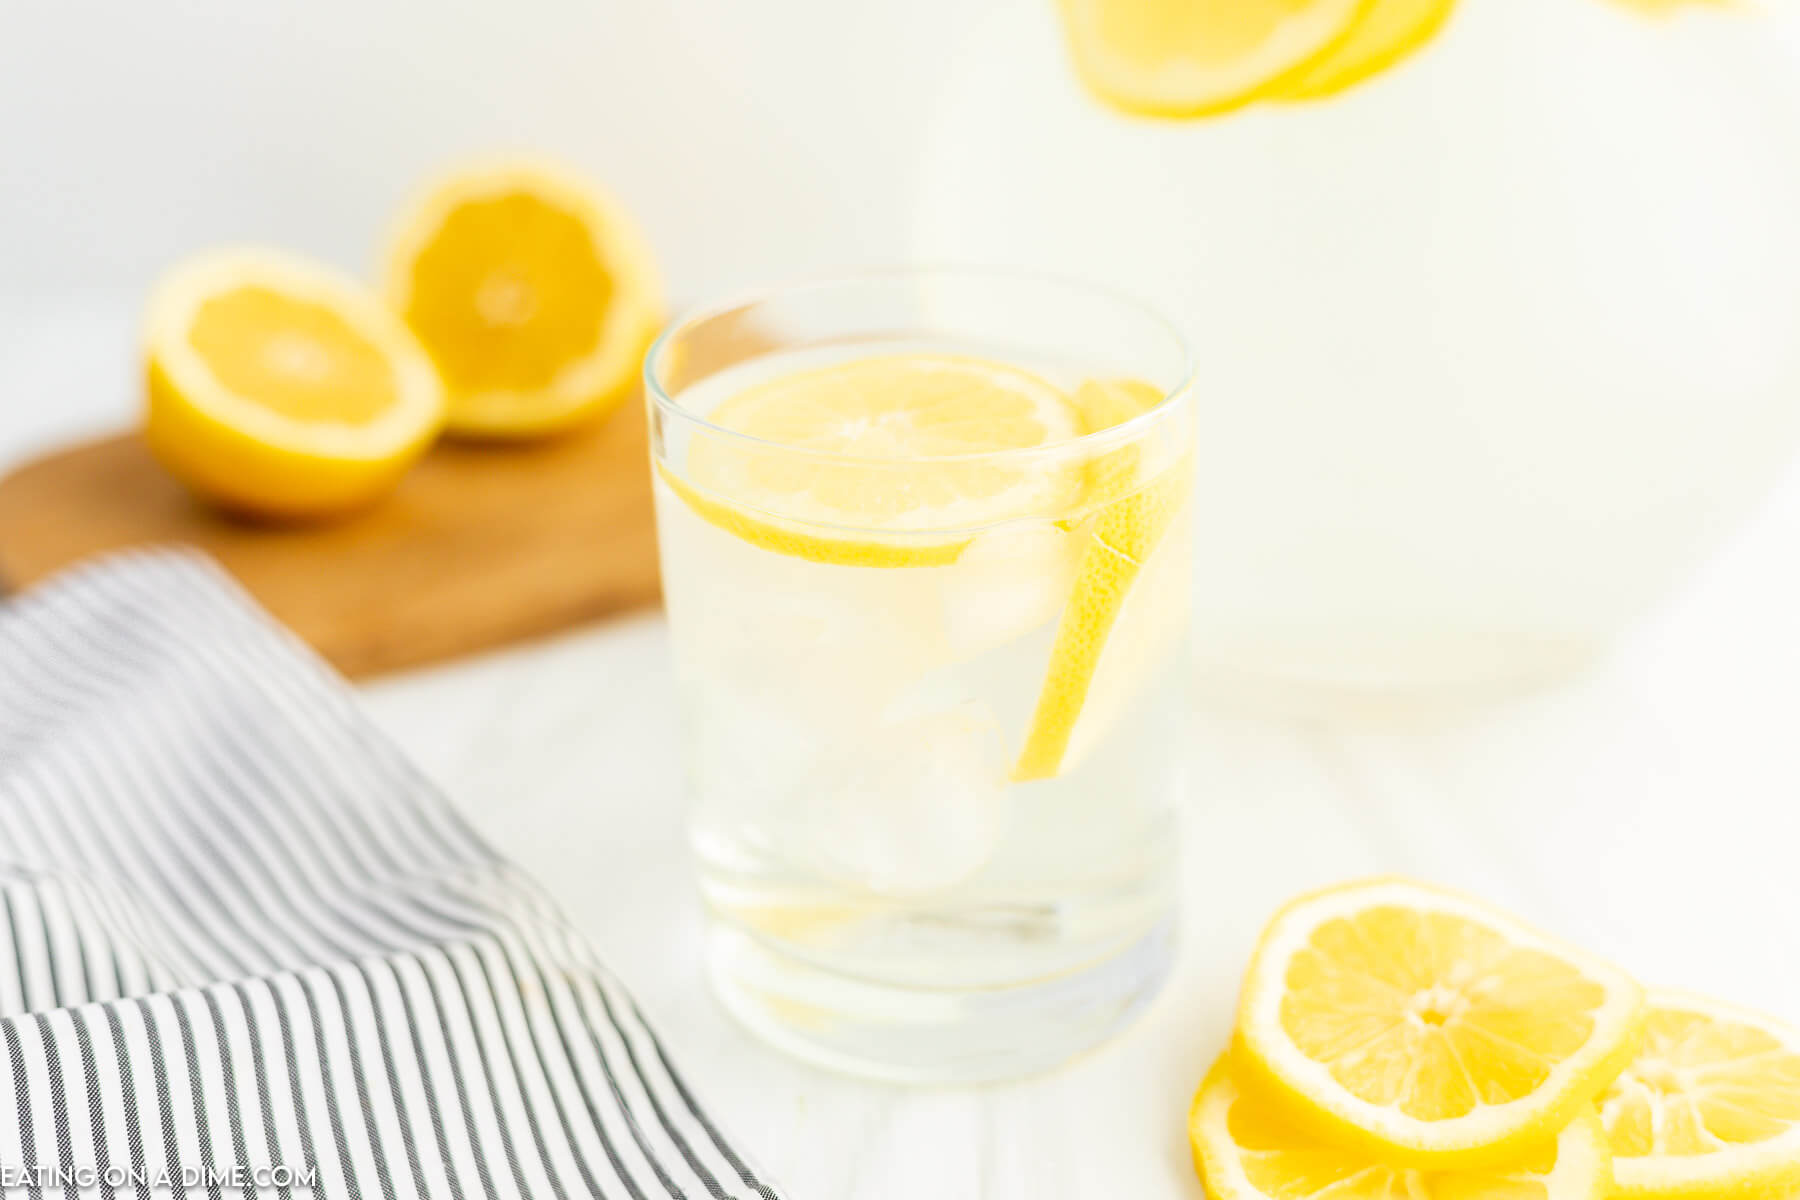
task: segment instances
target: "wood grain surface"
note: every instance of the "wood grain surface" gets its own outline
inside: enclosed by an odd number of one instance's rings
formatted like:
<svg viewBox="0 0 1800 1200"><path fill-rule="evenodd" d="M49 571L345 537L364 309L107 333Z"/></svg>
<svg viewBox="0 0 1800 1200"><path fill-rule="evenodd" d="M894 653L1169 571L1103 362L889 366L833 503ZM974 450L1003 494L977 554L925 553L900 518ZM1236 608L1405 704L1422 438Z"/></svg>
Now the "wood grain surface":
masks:
<svg viewBox="0 0 1800 1200"><path fill-rule="evenodd" d="M186 544L215 556L268 609L348 675L359 676L428 663L538 635L657 602L659 590L642 401L633 399L599 425L549 441L519 446L443 443L417 465L394 494L363 514L329 525L284 527L251 523L219 514L195 500L158 466L137 434L123 434L73 447L26 464L0 480L0 583L16 590L87 556L125 547Z"/></svg>

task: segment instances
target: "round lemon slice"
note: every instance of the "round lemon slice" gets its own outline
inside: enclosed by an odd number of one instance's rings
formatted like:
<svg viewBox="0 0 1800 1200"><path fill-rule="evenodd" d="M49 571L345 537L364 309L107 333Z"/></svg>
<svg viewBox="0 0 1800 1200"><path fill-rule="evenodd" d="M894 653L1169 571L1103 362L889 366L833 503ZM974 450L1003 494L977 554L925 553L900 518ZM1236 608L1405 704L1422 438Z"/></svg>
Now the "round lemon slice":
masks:
<svg viewBox="0 0 1800 1200"><path fill-rule="evenodd" d="M433 440L444 418L444 395L431 361L405 326L354 280L276 250L221 251L189 262L160 279L149 300L146 314L147 388L146 439L159 460L194 491L226 508L267 517L304 518L334 514L366 504L390 488Z"/></svg>
<svg viewBox="0 0 1800 1200"><path fill-rule="evenodd" d="M1077 69L1089 88L1103 100L1129 112L1171 117L1194 116L1227 110L1257 99L1268 87L1346 38L1371 0L1061 0L1065 26Z"/></svg>
<svg viewBox="0 0 1800 1200"><path fill-rule="evenodd" d="M1376 0L1375 6L1356 22L1347 37L1273 86L1269 94L1288 99L1317 99L1334 95L1393 66L1422 48L1439 32L1453 11L1455 0Z"/></svg>
<svg viewBox="0 0 1800 1200"><path fill-rule="evenodd" d="M701 518L761 548L820 562L862 566L937 566L953 562L973 535L951 532L1064 510L1080 498L1080 477L1069 469L994 453L1036 448L1070 440L1083 432L1079 413L1061 391L1032 373L1007 365L952 355L919 353L865 356L777 375L733 393L704 415L711 426L746 437L695 431L684 471L661 466L663 481Z"/></svg>
<svg viewBox="0 0 1800 1200"><path fill-rule="evenodd" d="M1240 1092L1223 1057L1212 1069L1196 1095L1189 1116L1189 1136L1196 1167L1211 1200L1459 1200L1604 1200L1610 1184L1606 1138L1592 1109L1582 1110L1553 1141L1531 1148L1511 1164L1482 1170L1431 1172L1391 1165L1360 1151L1339 1148L1288 1121L1280 1111Z"/></svg>
<svg viewBox="0 0 1800 1200"><path fill-rule="evenodd" d="M1234 1051L1242 1085L1270 1097L1297 1120L1336 1142L1396 1163L1430 1169L1467 1169L1502 1164L1554 1136L1597 1098L1633 1055L1645 1021L1642 989L1626 974L1470 898L1409 881L1390 879L1346 884L1300 898L1278 914L1262 936L1244 980Z"/></svg>
<svg viewBox="0 0 1800 1200"><path fill-rule="evenodd" d="M1744 1200L1800 1195L1800 1032L1765 1016L1697 996L1657 991L1651 995L1643 1047L1602 1097L1600 1114L1611 1142L1615 1162L1616 1196L1662 1200L1712 1200L1732 1197Z"/></svg>
<svg viewBox="0 0 1800 1200"><path fill-rule="evenodd" d="M607 193L557 166L509 162L472 167L440 181L405 214L387 256L386 294L435 359L449 392L448 431L473 437L518 438L554 432L608 412L632 392L643 353L663 320L661 291L651 253L631 217Z"/></svg>

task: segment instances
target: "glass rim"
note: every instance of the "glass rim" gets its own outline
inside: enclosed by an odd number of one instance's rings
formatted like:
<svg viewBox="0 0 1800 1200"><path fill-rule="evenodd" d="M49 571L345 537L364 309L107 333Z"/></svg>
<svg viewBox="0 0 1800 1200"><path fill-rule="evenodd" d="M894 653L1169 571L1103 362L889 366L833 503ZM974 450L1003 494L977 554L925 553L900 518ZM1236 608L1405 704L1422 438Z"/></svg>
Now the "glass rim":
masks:
<svg viewBox="0 0 1800 1200"><path fill-rule="evenodd" d="M788 455L829 463L889 469L919 464L960 464L1050 457L1103 451L1131 441L1153 427L1192 392L1198 368L1192 348L1178 326L1153 305L1122 289L1049 270L950 263L924 263L859 269L808 275L740 290L714 301L689 307L667 324L644 353L642 372L645 394L657 411L704 431L707 437L752 448L758 453ZM700 324L783 297L853 286L894 284L926 278L1047 287L1102 301L1145 321L1167 338L1179 354L1178 381L1170 387L1157 387L1162 394L1155 405L1119 424L1039 445L986 450L943 456L881 457L851 455L759 437L715 423L684 407L659 384L657 369L680 334Z"/></svg>

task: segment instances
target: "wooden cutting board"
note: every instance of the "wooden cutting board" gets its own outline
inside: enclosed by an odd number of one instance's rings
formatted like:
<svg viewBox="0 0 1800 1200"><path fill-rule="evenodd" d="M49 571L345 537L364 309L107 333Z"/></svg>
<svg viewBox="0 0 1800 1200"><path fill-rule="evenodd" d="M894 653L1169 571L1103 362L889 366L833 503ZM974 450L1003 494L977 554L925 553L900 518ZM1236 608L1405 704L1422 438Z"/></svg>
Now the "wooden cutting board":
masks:
<svg viewBox="0 0 1800 1200"><path fill-rule="evenodd" d="M573 624L655 603L660 598L642 401L634 398L598 426L549 441L518 446L440 445L410 472L396 493L364 514L339 523L306 528L259 525L222 516L196 502L158 466L137 434L123 434L56 452L0 477L0 584L14 591L91 554L124 547L175 544L197 547L218 559L264 606L350 676L423 664L563 629Z"/></svg>

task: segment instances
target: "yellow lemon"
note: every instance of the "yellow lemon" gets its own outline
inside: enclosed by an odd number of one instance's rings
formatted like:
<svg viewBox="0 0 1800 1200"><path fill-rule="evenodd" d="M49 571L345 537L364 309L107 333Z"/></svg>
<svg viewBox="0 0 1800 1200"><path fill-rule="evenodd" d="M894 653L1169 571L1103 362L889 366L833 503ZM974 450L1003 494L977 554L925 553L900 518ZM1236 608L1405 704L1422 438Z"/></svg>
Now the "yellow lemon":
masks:
<svg viewBox="0 0 1800 1200"><path fill-rule="evenodd" d="M1348 35L1371 0L1062 0L1062 11L1072 54L1083 81L1103 100L1126 111L1161 116L1192 116L1231 109L1256 98L1270 85L1304 65Z"/></svg>
<svg viewBox="0 0 1800 1200"><path fill-rule="evenodd" d="M1143 460L1147 446L1135 440L1097 454L1086 469L1086 486L1093 512L1072 592L1058 621L1046 674L1012 777L1021 782L1053 778L1063 772L1078 725L1096 688L1111 635L1149 558L1185 511L1192 481L1187 456L1158 471ZM1116 426L1148 411L1163 399L1163 393L1152 385L1134 381L1095 381L1082 385L1075 397L1090 433Z"/></svg>
<svg viewBox="0 0 1800 1200"><path fill-rule="evenodd" d="M1330 1140L1397 1164L1433 1169L1466 1169L1502 1165L1551 1138L1590 1106L1635 1053L1644 1025L1643 991L1627 974L1475 900L1408 880L1382 879L1341 885L1297 899L1276 916L1262 936L1244 981L1233 1049L1241 1082Z"/></svg>
<svg viewBox="0 0 1800 1200"><path fill-rule="evenodd" d="M444 395L432 363L404 324L352 279L274 250L238 250L214 253L184 264L160 279L147 304L147 441L158 458L195 492L229 509L275 518L317 517L353 509L384 493L431 443L444 418Z"/></svg>
<svg viewBox="0 0 1800 1200"><path fill-rule="evenodd" d="M1196 1095L1189 1116L1189 1136L1196 1166L1211 1200L1585 1200L1605 1200L1610 1183L1606 1138L1592 1110L1584 1108L1554 1140L1526 1150L1514 1163L1484 1169L1432 1172L1392 1165L1362 1151L1338 1148L1291 1122L1279 1110L1240 1092L1222 1058L1212 1069Z"/></svg>
<svg viewBox="0 0 1800 1200"><path fill-rule="evenodd" d="M1142 379L1088 380L1076 390L1073 400L1081 415L1085 432L1094 433L1117 428L1156 407L1165 398L1162 390ZM1086 502L1090 510L1097 511L1132 490L1141 480L1145 447L1141 440L1130 440L1095 455L1086 467Z"/></svg>
<svg viewBox="0 0 1800 1200"><path fill-rule="evenodd" d="M819 562L872 567L937 566L954 561L973 535L941 533L1065 510L1080 497L1080 479L1058 467L994 454L1066 442L1082 433L1080 415L1060 390L1032 373L1011 366L952 355L921 353L867 356L777 375L733 393L704 415L712 426L744 437L696 431L683 471L661 466L663 482L702 518L758 547Z"/></svg>
<svg viewBox="0 0 1800 1200"><path fill-rule="evenodd" d="M448 431L473 437L516 438L553 432L608 412L632 392L644 352L663 319L661 290L651 253L631 217L607 193L561 168L541 163L506 162L468 168L438 182L405 214L387 256L386 295L436 360L449 394Z"/></svg>
<svg viewBox="0 0 1800 1200"><path fill-rule="evenodd" d="M1652 992L1643 1047L1602 1097L1600 1112L1613 1148L1617 1196L1661 1200L1763 1200L1800 1195L1800 1032L1762 1015L1700 997L1669 992Z"/></svg>
<svg viewBox="0 0 1800 1200"><path fill-rule="evenodd" d="M1377 0L1374 6L1355 23L1348 36L1271 88L1271 95L1294 99L1314 99L1332 96L1400 62L1427 44L1445 24L1454 7L1454 0Z"/></svg>

